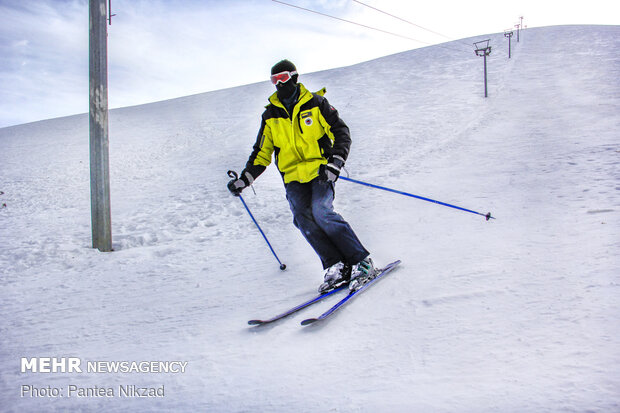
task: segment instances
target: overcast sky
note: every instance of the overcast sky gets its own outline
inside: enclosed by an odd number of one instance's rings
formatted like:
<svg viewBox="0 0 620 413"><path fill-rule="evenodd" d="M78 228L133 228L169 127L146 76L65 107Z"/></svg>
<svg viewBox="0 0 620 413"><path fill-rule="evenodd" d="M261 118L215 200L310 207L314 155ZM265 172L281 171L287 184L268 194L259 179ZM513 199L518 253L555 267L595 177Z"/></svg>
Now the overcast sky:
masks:
<svg viewBox="0 0 620 413"><path fill-rule="evenodd" d="M521 15L527 27L567 24L620 24L620 0L590 0L586 2L568 2L564 0L521 0L517 1L481 0L360 0L281 0L288 3L397 34L399 37L316 14L269 0L112 0L112 12L116 14L108 28L109 102L111 108L129 106L262 81L268 78L270 67L281 58L288 58L296 64L300 74L349 65L394 53L434 44L502 31L518 23ZM80 113L88 112L88 0L0 0L0 127ZM476 58L469 43L457 41L453 51ZM364 4L398 16L410 23L380 13Z"/></svg>

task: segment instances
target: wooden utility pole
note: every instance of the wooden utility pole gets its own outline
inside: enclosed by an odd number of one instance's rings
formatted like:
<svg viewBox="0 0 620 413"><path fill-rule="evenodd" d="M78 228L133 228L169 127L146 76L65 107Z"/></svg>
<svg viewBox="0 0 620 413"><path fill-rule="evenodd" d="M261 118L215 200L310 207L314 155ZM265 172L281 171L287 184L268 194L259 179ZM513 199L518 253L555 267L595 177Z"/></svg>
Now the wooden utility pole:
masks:
<svg viewBox="0 0 620 413"><path fill-rule="evenodd" d="M89 100L90 168L91 206L92 246L103 252L112 251L110 199L109 168L108 112L107 57L107 0L89 0Z"/></svg>

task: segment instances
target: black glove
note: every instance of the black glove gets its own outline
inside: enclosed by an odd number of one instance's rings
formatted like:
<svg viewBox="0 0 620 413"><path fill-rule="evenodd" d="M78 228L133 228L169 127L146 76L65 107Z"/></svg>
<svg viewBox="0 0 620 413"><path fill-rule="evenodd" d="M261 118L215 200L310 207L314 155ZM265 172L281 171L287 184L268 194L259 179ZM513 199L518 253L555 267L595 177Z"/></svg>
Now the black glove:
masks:
<svg viewBox="0 0 620 413"><path fill-rule="evenodd" d="M247 172L243 171L240 178L234 178L228 182L227 186L230 192L235 196L240 196L241 192L247 187L251 185L253 181L253 177Z"/></svg>
<svg viewBox="0 0 620 413"><path fill-rule="evenodd" d="M325 181L332 182L336 182L340 174L341 169L344 165L344 159L337 155L334 155L329 159L327 164L320 165L319 170L319 179Z"/></svg>

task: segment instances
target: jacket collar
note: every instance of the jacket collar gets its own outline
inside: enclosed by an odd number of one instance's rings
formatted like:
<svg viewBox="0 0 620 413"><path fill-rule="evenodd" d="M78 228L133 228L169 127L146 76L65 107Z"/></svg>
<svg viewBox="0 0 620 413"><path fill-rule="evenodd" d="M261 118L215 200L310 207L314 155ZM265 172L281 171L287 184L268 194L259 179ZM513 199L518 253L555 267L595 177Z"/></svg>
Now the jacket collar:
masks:
<svg viewBox="0 0 620 413"><path fill-rule="evenodd" d="M308 89L301 83L299 83L299 95L297 103L296 102L295 107L300 106L308 101L312 98L312 93L308 91ZM269 98L269 102L274 105L280 107L284 108L284 105L280 101L277 96L277 92L274 92ZM327 89L323 88L316 93L322 96L325 94L326 90Z"/></svg>

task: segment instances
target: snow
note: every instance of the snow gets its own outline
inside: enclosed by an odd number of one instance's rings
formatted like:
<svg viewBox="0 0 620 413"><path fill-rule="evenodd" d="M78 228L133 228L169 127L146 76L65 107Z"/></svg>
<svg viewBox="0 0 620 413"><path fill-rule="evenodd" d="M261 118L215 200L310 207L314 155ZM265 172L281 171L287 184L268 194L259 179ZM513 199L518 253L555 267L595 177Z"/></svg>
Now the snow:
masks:
<svg viewBox="0 0 620 413"><path fill-rule="evenodd" d="M335 296L273 325L250 328L247 320L272 316L312 296L323 277L319 260L294 226L278 173L272 165L243 196L288 270L282 271L239 200L227 193L227 169L241 170L251 150L271 85L265 82L110 112L110 149L114 253L102 253L91 248L87 115L79 115L0 129L0 218L0 410L8 412L43 411L376 412L509 412L620 411L620 136L620 26L558 26L524 30L510 60L503 33L489 35L493 49L488 61L489 97L483 98L482 58L455 51L486 36L410 51L348 67L303 75L299 78L311 91L327 86L327 97L351 128L353 144L347 167L350 177L495 215L494 220L344 181L338 181L335 208L347 218L379 266L400 258L401 266L325 322L301 328L300 321L319 314L338 300ZM76 357L86 361L188 361L185 373L21 373L22 357ZM165 387L164 398L120 398L117 386ZM67 397L67 386L114 388L115 397ZM22 385L62 388L65 397L22 397Z"/></svg>

